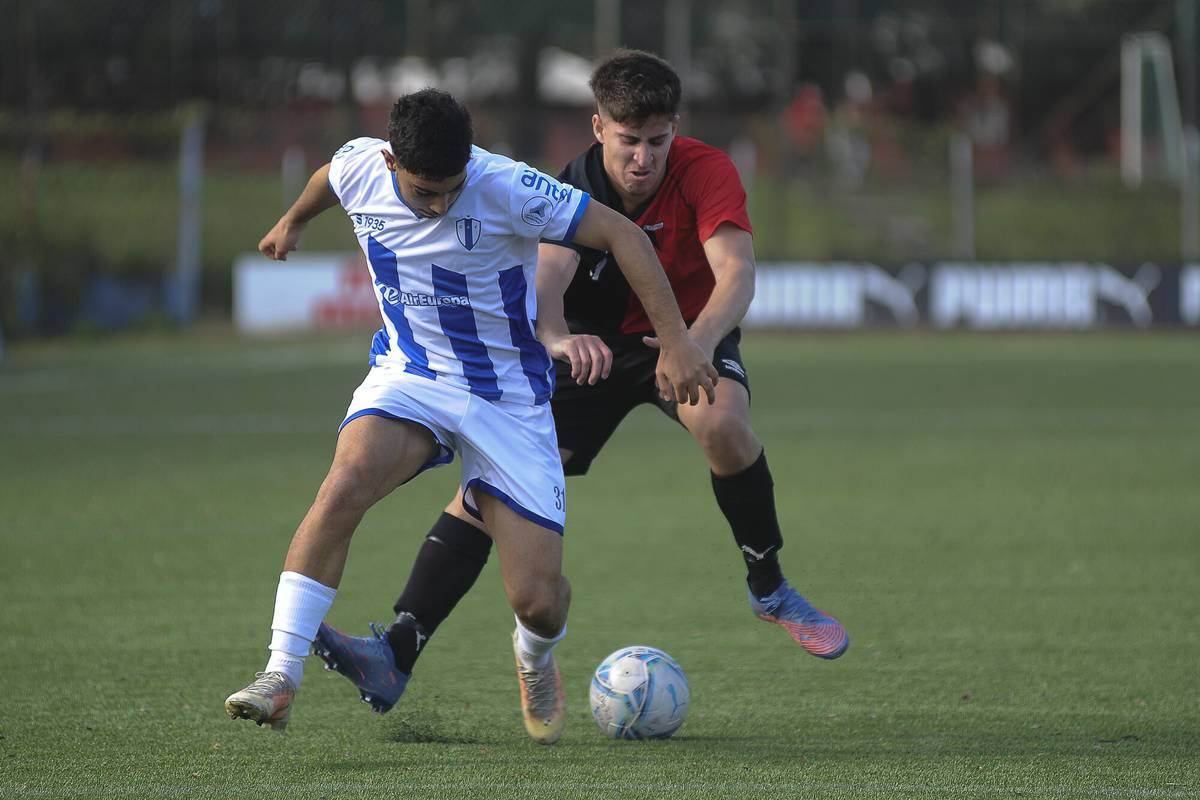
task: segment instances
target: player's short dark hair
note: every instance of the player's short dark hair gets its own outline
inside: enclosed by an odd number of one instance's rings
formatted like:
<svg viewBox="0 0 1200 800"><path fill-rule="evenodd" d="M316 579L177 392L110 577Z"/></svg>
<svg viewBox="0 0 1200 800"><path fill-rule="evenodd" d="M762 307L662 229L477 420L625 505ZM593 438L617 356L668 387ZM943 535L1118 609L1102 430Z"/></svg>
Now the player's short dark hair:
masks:
<svg viewBox="0 0 1200 800"><path fill-rule="evenodd" d="M617 122L637 124L655 116L677 114L682 94L679 76L667 62L652 53L638 50L621 50L598 65L592 74L589 84L600 109Z"/></svg>
<svg viewBox="0 0 1200 800"><path fill-rule="evenodd" d="M469 160L473 137L472 121L469 112L448 93L435 89L427 88L400 97L391 110L387 132L392 151L400 167L409 173L428 180L442 180L461 174Z"/></svg>

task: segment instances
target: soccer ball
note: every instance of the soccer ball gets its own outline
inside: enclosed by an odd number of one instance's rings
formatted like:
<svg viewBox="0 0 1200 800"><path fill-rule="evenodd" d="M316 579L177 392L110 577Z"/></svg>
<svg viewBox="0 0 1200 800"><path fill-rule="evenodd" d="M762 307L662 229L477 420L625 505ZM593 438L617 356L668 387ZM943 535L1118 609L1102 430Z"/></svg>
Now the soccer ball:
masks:
<svg viewBox="0 0 1200 800"><path fill-rule="evenodd" d="M686 676L678 663L662 650L646 646L632 646L617 650L604 659L596 670L590 686L589 701L594 720L604 733L613 739L668 738L683 724L689 708L690 692Z"/></svg>

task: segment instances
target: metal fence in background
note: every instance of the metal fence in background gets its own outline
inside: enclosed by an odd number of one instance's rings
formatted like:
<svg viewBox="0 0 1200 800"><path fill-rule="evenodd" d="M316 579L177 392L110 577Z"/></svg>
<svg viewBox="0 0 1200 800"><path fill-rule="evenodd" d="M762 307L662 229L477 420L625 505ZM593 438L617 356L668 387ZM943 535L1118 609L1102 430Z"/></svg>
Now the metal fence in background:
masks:
<svg viewBox="0 0 1200 800"><path fill-rule="evenodd" d="M556 170L590 141L588 76L594 57L621 45L651 49L668 57L683 75L686 99L682 129L730 151L748 189L761 259L929 264L950 259L1016 262L1178 263L1196 258L1196 159L1185 143L1196 141L1196 0L1020 0L893 2L878 0L599 0L588 3L391 0L23 0L5 5L7 25L0 28L0 176L17 190L0 199L0 319L9 333L62 328L80 313L49 309L96 308L97 286L136 285L140 302L114 302L122 319L229 309L233 259L253 244L310 171L351 136L381 132L394 96L430 84L461 95L474 112L480 144ZM1128 71L1121 53L1134 34L1166 45L1177 123L1163 125L1160 55L1148 59L1137 109L1140 185L1123 180L1122 153L1130 151ZM311 247L341 249L336 233L313 229Z"/></svg>

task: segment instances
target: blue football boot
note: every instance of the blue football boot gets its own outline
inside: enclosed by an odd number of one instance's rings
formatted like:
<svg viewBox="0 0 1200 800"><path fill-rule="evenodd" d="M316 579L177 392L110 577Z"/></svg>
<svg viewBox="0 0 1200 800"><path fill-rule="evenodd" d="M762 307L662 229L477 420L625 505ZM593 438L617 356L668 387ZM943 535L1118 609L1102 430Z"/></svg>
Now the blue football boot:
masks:
<svg viewBox="0 0 1200 800"><path fill-rule="evenodd" d="M836 659L848 649L848 636L842 625L833 617L815 608L785 580L772 594L758 599L750 592L750 603L752 610L760 619L781 625L804 650L815 656L826 659Z"/></svg>
<svg viewBox="0 0 1200 800"><path fill-rule="evenodd" d="M373 635L365 637L349 636L322 622L313 645L313 652L324 661L327 669L336 671L348 678L358 688L363 701L370 704L374 711L382 714L390 710L402 695L411 676L399 670L384 628L376 623L369 624Z"/></svg>

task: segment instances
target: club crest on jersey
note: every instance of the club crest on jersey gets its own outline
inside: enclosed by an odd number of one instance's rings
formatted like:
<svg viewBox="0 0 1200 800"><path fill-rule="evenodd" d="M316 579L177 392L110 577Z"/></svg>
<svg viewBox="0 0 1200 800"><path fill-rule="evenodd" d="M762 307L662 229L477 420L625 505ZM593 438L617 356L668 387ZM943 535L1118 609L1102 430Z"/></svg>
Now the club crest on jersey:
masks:
<svg viewBox="0 0 1200 800"><path fill-rule="evenodd" d="M522 209L522 219L527 225L538 227L546 225L550 220L552 209L552 202L544 196L537 196L526 201Z"/></svg>
<svg viewBox="0 0 1200 800"><path fill-rule="evenodd" d="M469 251L475 247L481 237L482 227L481 222L473 217L468 216L456 219L456 229L457 237L463 247Z"/></svg>

